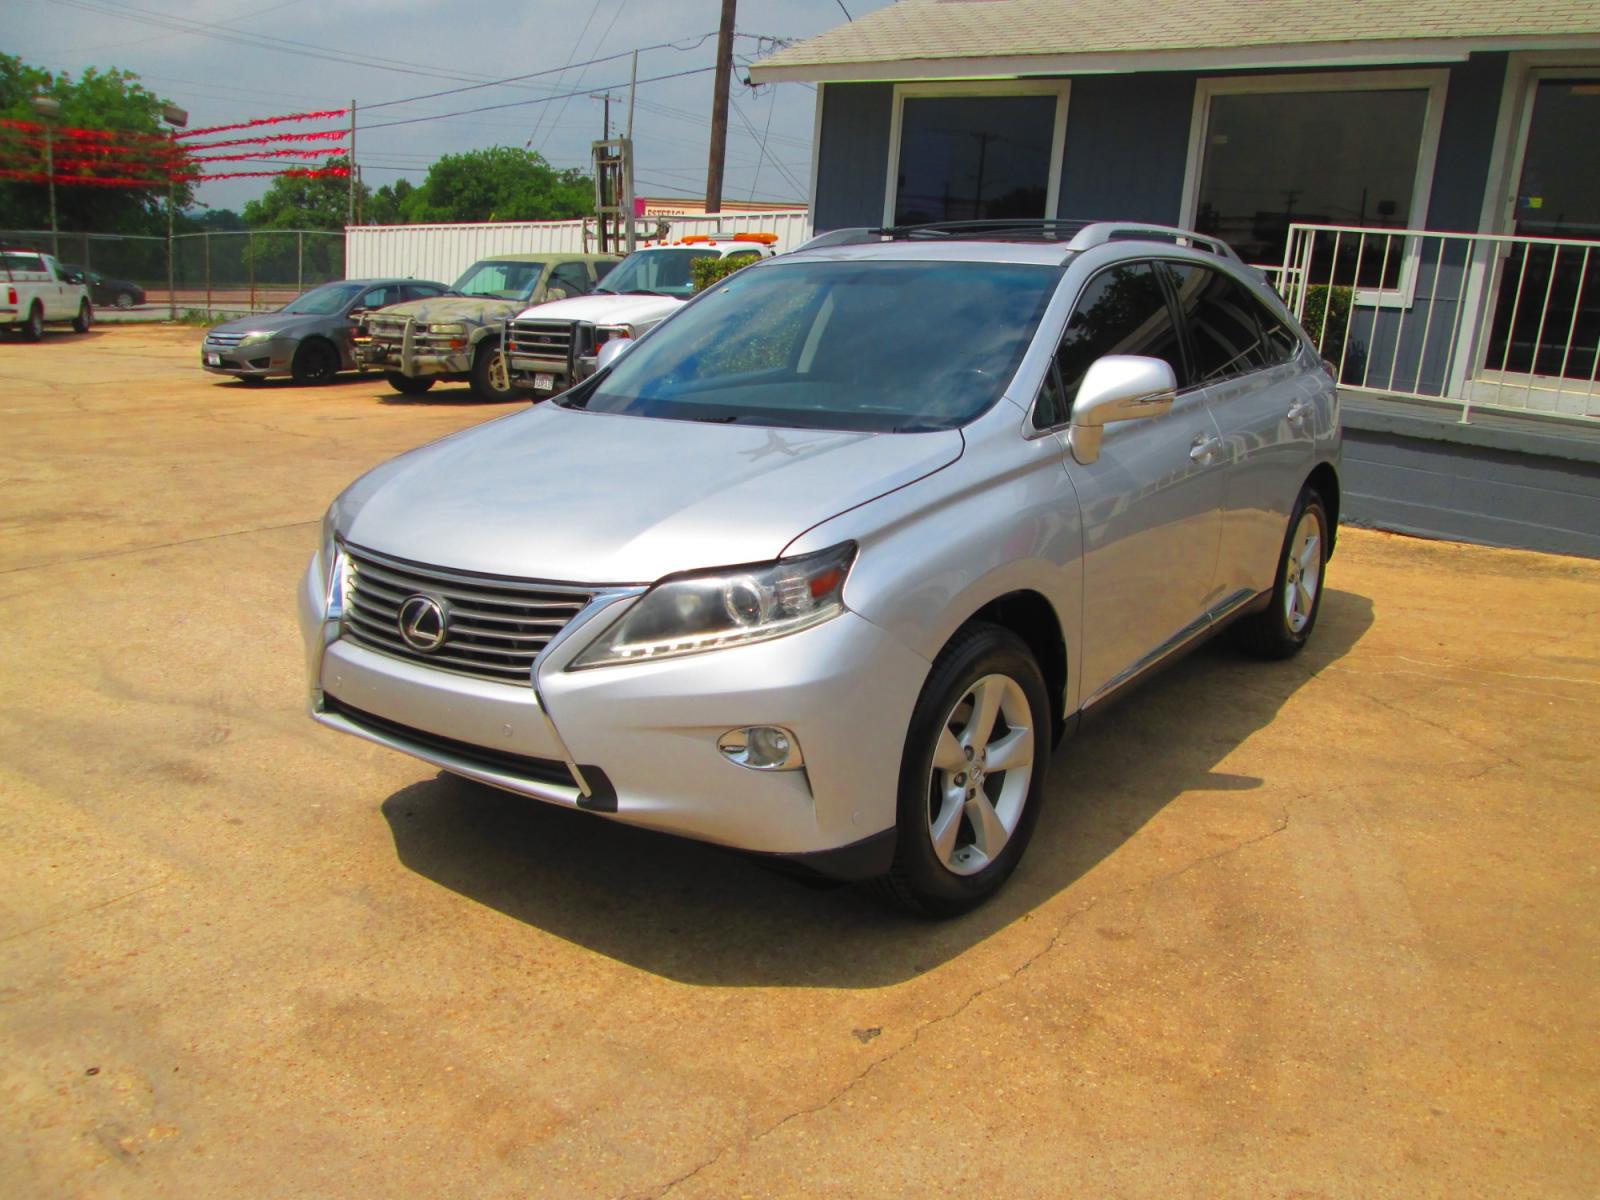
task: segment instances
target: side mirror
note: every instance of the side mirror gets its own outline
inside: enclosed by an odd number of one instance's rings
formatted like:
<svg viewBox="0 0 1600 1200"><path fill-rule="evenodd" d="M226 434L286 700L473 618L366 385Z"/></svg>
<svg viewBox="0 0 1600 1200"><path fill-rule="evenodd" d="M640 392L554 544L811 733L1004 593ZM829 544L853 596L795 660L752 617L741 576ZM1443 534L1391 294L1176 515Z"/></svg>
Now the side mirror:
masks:
<svg viewBox="0 0 1600 1200"><path fill-rule="evenodd" d="M1107 355L1092 363L1079 388L1074 404L1068 438L1074 458L1083 465L1093 464L1099 456L1104 426L1110 423L1159 417L1169 412L1175 399L1177 383L1172 367L1163 360L1141 356Z"/></svg>
<svg viewBox="0 0 1600 1200"><path fill-rule="evenodd" d="M81 284L85 282L85 277L83 273L79 272L73 272L67 275L67 282L74 284Z"/></svg>
<svg viewBox="0 0 1600 1200"><path fill-rule="evenodd" d="M611 338L600 346L597 356L596 372L603 371L624 354L634 342L632 338Z"/></svg>

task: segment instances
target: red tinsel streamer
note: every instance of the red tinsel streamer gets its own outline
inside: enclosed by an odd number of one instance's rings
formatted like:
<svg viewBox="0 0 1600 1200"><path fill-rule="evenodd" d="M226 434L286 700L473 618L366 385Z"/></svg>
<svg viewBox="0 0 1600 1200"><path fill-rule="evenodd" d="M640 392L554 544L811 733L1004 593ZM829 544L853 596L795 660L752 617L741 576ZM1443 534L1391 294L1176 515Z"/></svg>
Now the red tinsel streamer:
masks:
<svg viewBox="0 0 1600 1200"><path fill-rule="evenodd" d="M91 186L141 188L149 189L164 186L165 181L155 182L147 180L69 176L55 176L54 183L66 186ZM11 179L32 183L47 183L51 178L42 172L0 168L0 178Z"/></svg>
<svg viewBox="0 0 1600 1200"><path fill-rule="evenodd" d="M235 154L193 156L188 161L199 162L241 161L266 158L295 158L312 160L343 152L343 147L310 150L304 149L281 149L248 151Z"/></svg>
<svg viewBox="0 0 1600 1200"><path fill-rule="evenodd" d="M122 140L167 145L171 142L165 135L130 131L60 127L53 129L52 135L57 141L70 138L87 141L113 141ZM40 123L0 118L0 128L13 129L32 134L43 135L46 127Z"/></svg>
<svg viewBox="0 0 1600 1200"><path fill-rule="evenodd" d="M349 115L349 108L326 110L255 119L243 122L189 130L176 135L179 140L233 130L259 127L284 123L329 119Z"/></svg>
<svg viewBox="0 0 1600 1200"><path fill-rule="evenodd" d="M309 169L295 168L290 170L173 175L172 182L204 182L213 180L249 177L346 178L351 173L347 167ZM52 181L61 186L92 186L142 188L158 188L166 185L167 179L156 180L68 175L56 175ZM0 178L32 183L48 183L52 178L43 172L0 167Z"/></svg>
<svg viewBox="0 0 1600 1200"><path fill-rule="evenodd" d="M348 130L344 129L335 130L279 134L181 146L184 151L221 148L245 145L254 145L283 142L312 141L328 141L342 139L348 136Z"/></svg>
<svg viewBox="0 0 1600 1200"><path fill-rule="evenodd" d="M350 175L350 168L342 167L309 169L297 168L288 170L214 173L201 175L174 175L175 180L186 182L203 182L221 179L260 177L323 178L344 178Z"/></svg>

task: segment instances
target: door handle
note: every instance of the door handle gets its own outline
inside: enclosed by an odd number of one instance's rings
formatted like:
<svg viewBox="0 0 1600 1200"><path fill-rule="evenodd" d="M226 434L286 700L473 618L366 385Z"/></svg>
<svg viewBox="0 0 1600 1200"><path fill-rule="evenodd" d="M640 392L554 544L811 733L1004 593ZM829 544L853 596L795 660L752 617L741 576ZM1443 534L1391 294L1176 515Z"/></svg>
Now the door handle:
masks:
<svg viewBox="0 0 1600 1200"><path fill-rule="evenodd" d="M1218 439L1202 433L1194 439L1189 450L1189 458L1198 463L1208 463L1212 455L1220 446Z"/></svg>

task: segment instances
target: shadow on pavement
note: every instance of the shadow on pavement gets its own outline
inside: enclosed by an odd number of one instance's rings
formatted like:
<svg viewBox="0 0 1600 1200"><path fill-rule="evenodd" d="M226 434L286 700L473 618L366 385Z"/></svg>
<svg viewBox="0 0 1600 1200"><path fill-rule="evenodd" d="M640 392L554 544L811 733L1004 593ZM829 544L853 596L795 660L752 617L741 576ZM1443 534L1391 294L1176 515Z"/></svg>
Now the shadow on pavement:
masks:
<svg viewBox="0 0 1600 1200"><path fill-rule="evenodd" d="M532 399L532 395L518 395L502 400L481 398L468 384L447 385L442 392L439 385L420 395L411 395L395 392L378 397L378 403L388 406L485 406L528 405Z"/></svg>
<svg viewBox="0 0 1600 1200"><path fill-rule="evenodd" d="M1213 766L1274 716L1313 672L1344 656L1373 623L1372 603L1364 596L1329 589L1324 595L1317 633L1302 657L1268 664L1241 656L1222 640L1211 642L1134 692L1058 749L1039 823L1023 863L999 896L975 913L947 922L921 922L888 910L861 888L811 889L742 856L496 791L444 773L393 794L382 806L403 865L457 893L613 959L684 983L723 986L882 987L917 976L960 954L1062 891L1128 840L1171 800L1188 791L1249 791L1264 780L1215 772Z"/></svg>

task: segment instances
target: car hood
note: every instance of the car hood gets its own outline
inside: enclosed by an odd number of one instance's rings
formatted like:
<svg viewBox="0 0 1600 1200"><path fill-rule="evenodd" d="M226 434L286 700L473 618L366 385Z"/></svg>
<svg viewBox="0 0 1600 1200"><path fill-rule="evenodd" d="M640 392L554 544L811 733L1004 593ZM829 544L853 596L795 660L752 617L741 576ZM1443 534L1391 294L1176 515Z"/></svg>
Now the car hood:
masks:
<svg viewBox="0 0 1600 1200"><path fill-rule="evenodd" d="M592 294L534 306L521 313L519 319L580 321L595 324L653 324L683 306L687 301L663 296Z"/></svg>
<svg viewBox="0 0 1600 1200"><path fill-rule="evenodd" d="M299 333L316 326L341 324L343 319L336 314L332 315L265 313L221 323L207 333L234 333L243 334L261 332L278 334Z"/></svg>
<svg viewBox="0 0 1600 1200"><path fill-rule="evenodd" d="M954 430L915 434L870 434L697 423L582 412L548 404L447 438L382 465L352 485L336 503L340 534L358 546L426 564L504 576L587 583L646 583L682 570L770 560L809 527L949 465L963 453L963 435Z"/></svg>
<svg viewBox="0 0 1600 1200"><path fill-rule="evenodd" d="M372 315L379 319L391 318L399 320L414 318L420 323L463 322L478 324L502 321L511 317L527 305L523 300L499 300L480 297L443 296L401 303L379 310Z"/></svg>

